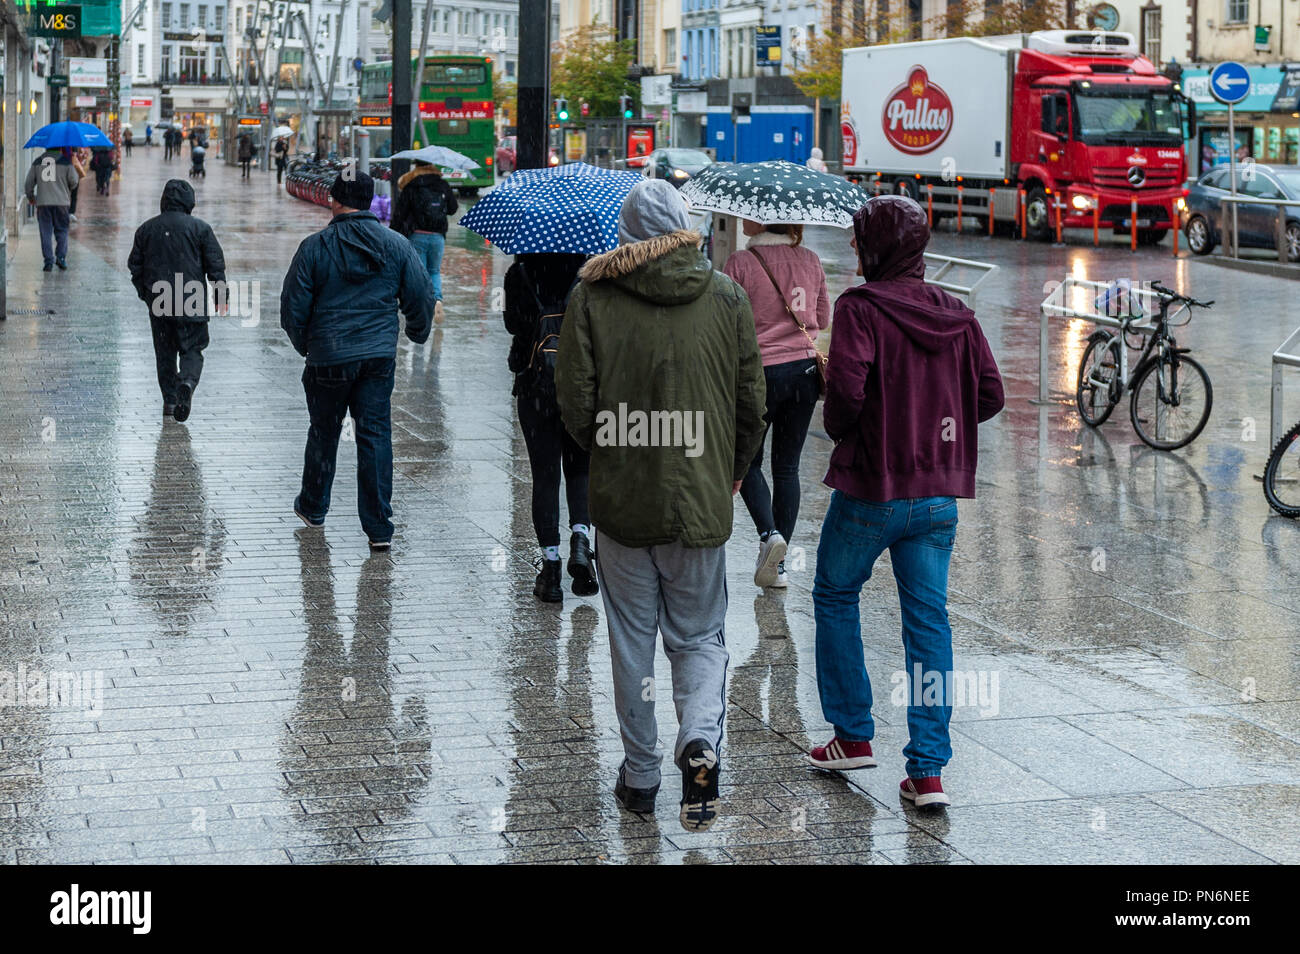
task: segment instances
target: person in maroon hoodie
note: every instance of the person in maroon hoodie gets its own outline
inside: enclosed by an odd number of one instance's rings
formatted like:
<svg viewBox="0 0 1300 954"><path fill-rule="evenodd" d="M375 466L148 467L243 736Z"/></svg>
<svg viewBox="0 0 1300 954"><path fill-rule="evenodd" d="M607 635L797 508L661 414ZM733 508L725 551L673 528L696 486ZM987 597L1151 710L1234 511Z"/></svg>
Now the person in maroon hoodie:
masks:
<svg viewBox="0 0 1300 954"><path fill-rule="evenodd" d="M1002 383L991 350L972 311L952 296L925 282L924 251L930 237L925 213L915 201L898 195L871 198L854 216L854 246L865 283L846 290L835 303L823 427L835 443L825 483L833 489L820 540L814 587L817 679L824 717L834 728L834 738L810 751L809 762L822 769L843 770L876 765L870 743L874 735L871 686L864 662L859 610L860 592L880 554L888 548L899 594L909 691L907 717L910 740L904 751L907 775L900 785L901 796L919 806L951 804L939 778L951 755L950 738L952 650L947 604L948 573L958 516L955 497L974 497L979 423L997 415L1004 403Z"/></svg>

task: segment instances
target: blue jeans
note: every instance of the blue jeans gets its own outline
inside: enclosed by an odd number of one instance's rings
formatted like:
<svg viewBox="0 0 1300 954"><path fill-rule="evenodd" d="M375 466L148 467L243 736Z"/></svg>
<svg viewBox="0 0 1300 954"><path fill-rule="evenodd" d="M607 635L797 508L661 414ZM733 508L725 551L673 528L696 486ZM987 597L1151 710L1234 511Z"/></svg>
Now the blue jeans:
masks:
<svg viewBox="0 0 1300 954"><path fill-rule="evenodd" d="M56 260L62 262L66 260L70 212L67 207L47 206L37 207L37 217L44 264L51 265Z"/></svg>
<svg viewBox="0 0 1300 954"><path fill-rule="evenodd" d="M822 529L813 594L816 626L816 662L818 685L824 718L834 726L836 736L846 741L870 741L874 736L871 686L864 662L859 603L861 591L882 551L889 549L900 600L908 687L907 719L910 741L904 749L908 777L938 776L951 757L950 741L952 642L946 605L948 574L958 515L954 497L937 497L870 502L834 490ZM931 697L929 680L938 678L938 692ZM913 685L918 666L922 674L922 687Z"/></svg>
<svg viewBox="0 0 1300 954"><path fill-rule="evenodd" d="M351 413L358 460L358 510L362 526L371 542L390 541L394 532L391 503L393 460L391 437L391 394L394 386L395 358L372 358L335 365L306 366L302 378L311 423L306 446L301 493L295 502L297 510L313 520L323 520L329 509L339 440L345 415Z"/></svg>
<svg viewBox="0 0 1300 954"><path fill-rule="evenodd" d="M410 240L415 249L417 256L424 264L432 282L435 300L441 301L443 297L440 269L445 245L445 236L438 233L419 232L412 234Z"/></svg>

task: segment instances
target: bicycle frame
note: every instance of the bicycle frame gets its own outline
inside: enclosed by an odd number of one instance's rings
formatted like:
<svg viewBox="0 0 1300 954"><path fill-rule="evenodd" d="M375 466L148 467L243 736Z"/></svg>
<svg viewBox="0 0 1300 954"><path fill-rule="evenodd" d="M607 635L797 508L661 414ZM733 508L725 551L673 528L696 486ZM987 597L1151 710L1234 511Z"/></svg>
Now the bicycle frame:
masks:
<svg viewBox="0 0 1300 954"><path fill-rule="evenodd" d="M1123 398L1125 393L1131 391L1136 381L1137 376L1145 366L1158 342L1167 342L1171 348L1176 348L1176 341L1169 331L1170 317L1168 313L1171 300L1160 297L1160 310L1151 333L1147 337L1133 373L1129 374L1128 349L1126 335L1132 330L1131 326L1138 318L1133 316L1127 320L1122 328L1115 332L1107 332L1107 350L1113 340L1119 339L1120 365L1118 371L1120 389L1116 397L1117 405ZM1189 309L1189 305L1183 301L1174 313L1174 317ZM1110 384L1091 378L1093 385L1101 386ZM1157 380L1157 385L1162 391L1164 386L1162 381Z"/></svg>

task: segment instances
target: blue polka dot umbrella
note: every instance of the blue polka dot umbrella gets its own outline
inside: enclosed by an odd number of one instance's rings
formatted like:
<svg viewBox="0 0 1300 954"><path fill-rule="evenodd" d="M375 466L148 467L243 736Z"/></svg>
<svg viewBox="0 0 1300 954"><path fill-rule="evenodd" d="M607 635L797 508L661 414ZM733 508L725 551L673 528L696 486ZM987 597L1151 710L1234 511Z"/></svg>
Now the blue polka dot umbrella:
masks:
<svg viewBox="0 0 1300 954"><path fill-rule="evenodd" d="M682 194L694 210L725 213L765 224L831 225L846 228L852 225L852 216L871 197L863 189L843 178L782 160L753 163L715 163L706 167L690 179L682 188Z"/></svg>
<svg viewBox="0 0 1300 954"><path fill-rule="evenodd" d="M638 173L602 169L579 163L543 169L518 170L476 203L458 223L483 237L508 254L553 253L598 254L618 245L617 222L625 197L643 177Z"/></svg>

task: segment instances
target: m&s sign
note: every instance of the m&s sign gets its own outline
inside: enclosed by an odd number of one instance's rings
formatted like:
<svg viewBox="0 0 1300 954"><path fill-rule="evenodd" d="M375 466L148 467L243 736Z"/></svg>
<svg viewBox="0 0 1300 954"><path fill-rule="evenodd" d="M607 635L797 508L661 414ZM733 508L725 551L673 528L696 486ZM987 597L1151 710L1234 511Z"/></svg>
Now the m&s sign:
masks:
<svg viewBox="0 0 1300 954"><path fill-rule="evenodd" d="M80 5L59 5L37 6L28 15L28 34L32 36L58 38L81 37L82 9Z"/></svg>

